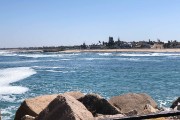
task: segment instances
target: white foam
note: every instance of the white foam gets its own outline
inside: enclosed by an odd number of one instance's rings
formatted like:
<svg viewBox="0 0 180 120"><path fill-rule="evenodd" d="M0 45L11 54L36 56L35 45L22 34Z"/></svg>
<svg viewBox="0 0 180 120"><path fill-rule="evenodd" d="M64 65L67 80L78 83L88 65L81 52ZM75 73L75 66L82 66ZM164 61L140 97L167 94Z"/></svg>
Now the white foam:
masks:
<svg viewBox="0 0 180 120"><path fill-rule="evenodd" d="M28 88L19 86L0 86L1 90L0 88L0 94L22 94L28 91Z"/></svg>
<svg viewBox="0 0 180 120"><path fill-rule="evenodd" d="M0 50L0 56L15 56L16 54L12 51L4 50Z"/></svg>
<svg viewBox="0 0 180 120"><path fill-rule="evenodd" d="M24 61L16 61L4 62L0 62L2 64L16 64L25 63L29 63L40 62L42 60L28 60Z"/></svg>
<svg viewBox="0 0 180 120"><path fill-rule="evenodd" d="M27 91L29 89L24 87L18 86L10 86L10 83L16 82L24 79L36 73L35 70L29 67L15 67L17 68L12 68L0 69L0 94L21 94Z"/></svg>
<svg viewBox="0 0 180 120"><path fill-rule="evenodd" d="M110 60L114 58L82 58L79 60L86 60L90 61L95 60Z"/></svg>
<svg viewBox="0 0 180 120"><path fill-rule="evenodd" d="M42 66L32 66L32 68L47 69L54 69L65 68L67 67L54 67Z"/></svg>
<svg viewBox="0 0 180 120"><path fill-rule="evenodd" d="M127 61L141 61L141 59L137 58L83 58L80 60L86 60L90 61L95 60L114 60Z"/></svg>
<svg viewBox="0 0 180 120"><path fill-rule="evenodd" d="M2 120L12 120L13 118L14 113L12 111L18 110L17 109L17 107L15 106L9 106L9 107L2 109L1 108Z"/></svg>
<svg viewBox="0 0 180 120"><path fill-rule="evenodd" d="M54 57L57 58L62 57L60 58L67 56L71 56L80 55L78 54L56 54L52 53L50 54L20 54L17 56L24 57L37 58L47 58L45 57L51 58L49 57L54 58Z"/></svg>
<svg viewBox="0 0 180 120"><path fill-rule="evenodd" d="M160 108L163 107L167 107L167 105L173 103L171 102L175 100L175 98L168 98L168 97L164 100L158 100L158 101Z"/></svg>
<svg viewBox="0 0 180 120"><path fill-rule="evenodd" d="M124 61L144 61L142 59L136 58L120 58L117 60Z"/></svg>
<svg viewBox="0 0 180 120"><path fill-rule="evenodd" d="M59 60L68 61L72 59L70 59L61 59Z"/></svg>
<svg viewBox="0 0 180 120"><path fill-rule="evenodd" d="M39 58L52 57L61 57L61 55L51 54L51 55L37 54L21 54L17 56L24 57L28 57L35 58Z"/></svg>
<svg viewBox="0 0 180 120"><path fill-rule="evenodd" d="M51 70L47 70L45 71L52 72L57 73L55 72L64 73L68 73L68 71L63 71Z"/></svg>
<svg viewBox="0 0 180 120"><path fill-rule="evenodd" d="M119 53L121 54L116 54L116 56L128 56L132 57L130 56L135 57L137 57L140 56L138 57L145 56L151 57L152 55L152 57L155 56L179 56L180 58L180 54L174 53L139 53L141 54L133 53Z"/></svg>
<svg viewBox="0 0 180 120"><path fill-rule="evenodd" d="M16 98L15 96L5 95L0 95L0 101L4 101L13 102L17 99Z"/></svg>
<svg viewBox="0 0 180 120"><path fill-rule="evenodd" d="M98 55L103 56L109 56L113 54L111 53L97 53Z"/></svg>

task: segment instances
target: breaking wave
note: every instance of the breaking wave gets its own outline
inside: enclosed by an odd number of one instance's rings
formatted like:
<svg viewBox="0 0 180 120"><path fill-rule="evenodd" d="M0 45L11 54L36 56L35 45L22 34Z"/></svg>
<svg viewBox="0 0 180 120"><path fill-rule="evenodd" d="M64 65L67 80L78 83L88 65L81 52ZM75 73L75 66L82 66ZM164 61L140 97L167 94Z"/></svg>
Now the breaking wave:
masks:
<svg viewBox="0 0 180 120"><path fill-rule="evenodd" d="M71 56L75 56L80 54L21 54L17 56L24 57L37 58L47 58L45 57L51 58L49 57L53 58L56 57L54 58L59 58L60 57L61 58Z"/></svg>
<svg viewBox="0 0 180 120"><path fill-rule="evenodd" d="M37 72L33 69L29 67L15 67L17 68L12 68L0 69L0 94L21 94L29 90L28 89L28 88L20 86L11 86L10 83L13 83L24 79L36 73Z"/></svg>
<svg viewBox="0 0 180 120"><path fill-rule="evenodd" d="M179 54L177 53L138 53L140 54L132 53L119 53L114 56L124 56L137 57L142 57L140 56L144 57L143 56L149 57L153 56L151 57L158 56L168 56L166 57L171 56L179 56L180 58L180 52Z"/></svg>

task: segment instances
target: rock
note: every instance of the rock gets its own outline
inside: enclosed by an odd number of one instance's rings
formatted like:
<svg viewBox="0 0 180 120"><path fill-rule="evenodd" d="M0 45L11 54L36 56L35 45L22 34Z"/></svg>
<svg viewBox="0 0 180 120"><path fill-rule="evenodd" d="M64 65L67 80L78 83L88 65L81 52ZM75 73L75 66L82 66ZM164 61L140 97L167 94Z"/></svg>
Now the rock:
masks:
<svg viewBox="0 0 180 120"><path fill-rule="evenodd" d="M33 98L27 99L24 101L16 112L15 119L13 120L22 120L20 119L26 115L29 115L35 117L48 105L51 101L57 97L57 95L42 95L44 96L40 96Z"/></svg>
<svg viewBox="0 0 180 120"><path fill-rule="evenodd" d="M88 111L84 105L74 98L73 97L66 94L62 94L64 95L59 95L44 109L35 120L92 120L94 119L92 114Z"/></svg>
<svg viewBox="0 0 180 120"><path fill-rule="evenodd" d="M169 107L173 109L178 105L179 102L180 104L180 97L179 97L172 103L173 104Z"/></svg>
<svg viewBox="0 0 180 120"><path fill-rule="evenodd" d="M140 115L144 115L152 113L155 113L159 111L151 106L152 105L146 104L144 108L144 110L141 114L140 112Z"/></svg>
<svg viewBox="0 0 180 120"><path fill-rule="evenodd" d="M132 110L127 113L123 113L127 116L134 116L138 114L136 110Z"/></svg>
<svg viewBox="0 0 180 120"><path fill-rule="evenodd" d="M84 94L79 91L73 91L69 92L63 93L69 95L75 98L76 99L78 99L84 96Z"/></svg>
<svg viewBox="0 0 180 120"><path fill-rule="evenodd" d="M144 106L147 104L151 105L153 108L157 108L157 104L149 95L142 93L143 94L131 93L127 93L129 94L125 94L120 96L116 96L109 99L109 102L116 107L122 110L120 111L123 113L127 113L132 110L136 110L138 113L138 114L143 112L144 110Z"/></svg>
<svg viewBox="0 0 180 120"><path fill-rule="evenodd" d="M177 111L178 110L180 110L180 103L178 103L178 105L173 109Z"/></svg>
<svg viewBox="0 0 180 120"><path fill-rule="evenodd" d="M46 95L40 96L33 98L26 99L21 105L17 111L15 116L15 120L20 120L23 116L28 115L35 117L38 116L38 115L43 109L47 107L47 106L52 100L56 98L58 94L54 94L52 95ZM73 91L64 93L64 94L70 95L77 99L84 96L84 94L78 91Z"/></svg>
<svg viewBox="0 0 180 120"><path fill-rule="evenodd" d="M95 116L95 120L110 120L126 117L122 114L118 114L114 115L103 115L96 117Z"/></svg>
<svg viewBox="0 0 180 120"><path fill-rule="evenodd" d="M92 116L96 116L97 114L110 115L119 114L120 112L117 108L110 104L107 100L96 94L88 94L83 97L79 99L78 100L82 103L83 103L86 108L94 115Z"/></svg>
<svg viewBox="0 0 180 120"><path fill-rule="evenodd" d="M25 116L20 119L23 120L34 120L36 118L28 115L25 115Z"/></svg>

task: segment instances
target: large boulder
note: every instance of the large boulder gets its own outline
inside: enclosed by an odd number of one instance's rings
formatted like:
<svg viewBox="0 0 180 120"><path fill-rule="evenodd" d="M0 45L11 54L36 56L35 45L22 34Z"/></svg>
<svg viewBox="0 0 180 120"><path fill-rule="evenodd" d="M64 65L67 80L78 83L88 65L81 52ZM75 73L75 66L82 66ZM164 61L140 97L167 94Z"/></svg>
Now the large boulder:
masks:
<svg viewBox="0 0 180 120"><path fill-rule="evenodd" d="M79 91L71 91L69 92L68 92L63 93L71 96L75 98L76 99L78 99L84 96L84 94Z"/></svg>
<svg viewBox="0 0 180 120"><path fill-rule="evenodd" d="M173 104L169 107L173 109L177 106L178 106L178 103L180 103L180 97L179 97L172 103Z"/></svg>
<svg viewBox="0 0 180 120"><path fill-rule="evenodd" d="M21 105L17 111L16 110L15 120L20 120L23 116L28 115L35 117L38 116L38 115L42 110L46 108L49 103L58 96L58 94L54 94L52 95L44 95L33 98L26 99ZM78 91L70 91L72 92L67 92L63 94L69 95L77 99L84 96L84 94Z"/></svg>
<svg viewBox="0 0 180 120"><path fill-rule="evenodd" d="M139 114L143 112L144 110L145 105L148 104L152 106L153 108L157 108L157 104L149 95L142 93L143 94L131 93L127 93L129 94L125 94L120 96L116 96L109 99L109 102L113 105L120 109L122 113L127 113L132 110L136 110L138 113Z"/></svg>
<svg viewBox="0 0 180 120"><path fill-rule="evenodd" d="M39 96L37 97L24 100L24 101L16 112L15 119L13 120L22 120L20 119L26 115L29 115L34 117L38 116L38 115L51 101L57 97L56 93L55 95L47 95Z"/></svg>
<svg viewBox="0 0 180 120"><path fill-rule="evenodd" d="M85 106L95 117L97 114L110 115L119 114L120 112L116 107L110 104L107 100L96 94L88 94L83 97L79 99L78 100L85 105Z"/></svg>
<svg viewBox="0 0 180 120"><path fill-rule="evenodd" d="M59 95L44 109L35 120L92 120L94 119L92 113L88 111L84 105L77 100L71 96L64 94L63 95Z"/></svg>

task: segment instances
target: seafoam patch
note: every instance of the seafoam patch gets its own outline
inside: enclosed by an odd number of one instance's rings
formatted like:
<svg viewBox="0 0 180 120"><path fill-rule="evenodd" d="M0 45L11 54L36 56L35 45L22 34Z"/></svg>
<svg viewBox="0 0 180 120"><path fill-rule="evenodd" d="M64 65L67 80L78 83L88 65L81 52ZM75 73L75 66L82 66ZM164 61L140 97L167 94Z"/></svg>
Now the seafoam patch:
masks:
<svg viewBox="0 0 180 120"><path fill-rule="evenodd" d="M29 90L28 89L28 88L20 86L11 86L10 83L16 82L24 79L31 76L32 75L36 73L37 72L33 69L29 67L14 67L16 68L12 68L0 69L0 94L21 94Z"/></svg>

